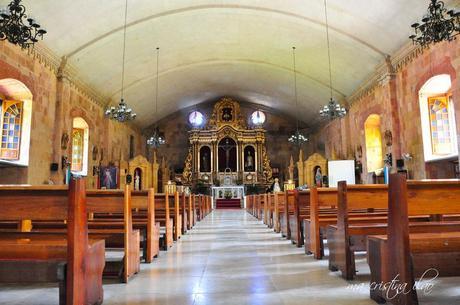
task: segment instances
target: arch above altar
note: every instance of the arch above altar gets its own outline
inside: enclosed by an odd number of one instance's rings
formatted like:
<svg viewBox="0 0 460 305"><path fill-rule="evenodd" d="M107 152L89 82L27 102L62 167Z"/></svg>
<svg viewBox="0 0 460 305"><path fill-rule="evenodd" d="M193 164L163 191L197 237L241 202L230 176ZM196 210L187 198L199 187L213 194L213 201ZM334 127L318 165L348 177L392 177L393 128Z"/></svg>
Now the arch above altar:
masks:
<svg viewBox="0 0 460 305"><path fill-rule="evenodd" d="M214 106L208 122L203 128L195 128L189 131L190 150L185 163L183 176L187 183L192 184L198 181L215 185L224 185L224 178L232 177L233 185L254 184L270 184L272 180L272 171L265 145L265 129L259 126L248 127L241 113L240 104L231 98L221 98Z"/></svg>

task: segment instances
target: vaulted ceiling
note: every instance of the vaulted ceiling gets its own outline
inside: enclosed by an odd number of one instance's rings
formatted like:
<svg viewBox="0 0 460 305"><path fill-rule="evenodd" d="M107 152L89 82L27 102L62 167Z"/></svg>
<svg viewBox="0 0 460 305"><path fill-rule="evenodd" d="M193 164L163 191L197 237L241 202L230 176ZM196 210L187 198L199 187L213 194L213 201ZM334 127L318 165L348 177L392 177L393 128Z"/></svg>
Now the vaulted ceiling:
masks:
<svg viewBox="0 0 460 305"><path fill-rule="evenodd" d="M292 115L299 114L301 120L313 125L318 119L317 111L329 98L329 77L327 55L325 18L323 0L257 0L251 1L239 0L128 0L128 15L125 93L126 102L138 113L137 125L145 127L173 112L216 97L228 95L273 108ZM94 88L103 96L117 104L120 97L124 10L125 0L23 0L26 7L48 31L43 43L58 55L68 57L68 62L76 68L79 78ZM328 0L332 64L333 91L336 98L341 99L351 94L375 69L384 59L406 44L411 33L410 25L425 15L429 0ZM292 46L297 46L297 56L299 111L295 106L293 95ZM156 58L155 49L160 46L159 112L154 115L155 77ZM10 0L0 0L0 7L6 5ZM450 6L456 1L444 1Z"/></svg>

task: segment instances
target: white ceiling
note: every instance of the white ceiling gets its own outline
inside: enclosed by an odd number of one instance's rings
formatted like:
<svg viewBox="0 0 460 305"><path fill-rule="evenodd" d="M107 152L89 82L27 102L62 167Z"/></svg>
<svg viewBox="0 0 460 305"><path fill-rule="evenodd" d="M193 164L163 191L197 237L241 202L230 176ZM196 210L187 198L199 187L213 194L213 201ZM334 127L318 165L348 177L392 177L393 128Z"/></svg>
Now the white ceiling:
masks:
<svg viewBox="0 0 460 305"><path fill-rule="evenodd" d="M317 111L329 98L329 78L327 60L326 33L323 0L222 0L218 1L194 0L129 0L126 64L125 100L139 114L135 124L145 127L173 112L216 97L227 95L239 97L251 102L262 104L292 115L298 113L303 121L310 123L317 121ZM59 56L67 56L70 63L76 67L80 78L116 103L120 99L124 0L24 0L27 9L48 31L44 43ZM352 93L374 70L387 54L391 54L406 44L411 33L410 25L421 18L428 6L429 0L328 0L334 94L338 100ZM155 49L160 46L160 69L159 113L154 116L155 76ZM300 111L296 111L293 95L292 46L297 46L298 91ZM10 0L0 0L0 7L5 6Z"/></svg>

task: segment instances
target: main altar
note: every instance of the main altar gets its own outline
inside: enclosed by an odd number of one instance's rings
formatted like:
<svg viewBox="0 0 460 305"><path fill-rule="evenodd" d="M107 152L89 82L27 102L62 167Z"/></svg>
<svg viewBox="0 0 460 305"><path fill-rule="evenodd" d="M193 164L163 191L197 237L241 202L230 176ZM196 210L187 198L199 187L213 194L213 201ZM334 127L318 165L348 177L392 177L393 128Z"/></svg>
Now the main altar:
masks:
<svg viewBox="0 0 460 305"><path fill-rule="evenodd" d="M272 181L272 171L265 144L265 130L260 126L248 126L248 119L241 114L240 103L230 98L223 98L214 105L212 113L206 124L200 128L194 128L189 131L189 151L185 163L183 177L185 184L193 185L199 182L203 184L217 188L223 186L227 188L233 186L256 185L270 185Z"/></svg>

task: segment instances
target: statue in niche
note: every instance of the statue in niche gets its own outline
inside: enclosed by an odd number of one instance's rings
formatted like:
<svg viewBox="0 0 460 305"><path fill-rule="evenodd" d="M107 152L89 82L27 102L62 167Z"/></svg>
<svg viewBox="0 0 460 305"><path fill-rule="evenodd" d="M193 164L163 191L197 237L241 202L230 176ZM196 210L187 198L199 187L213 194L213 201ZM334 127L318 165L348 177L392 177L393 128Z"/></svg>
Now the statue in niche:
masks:
<svg viewBox="0 0 460 305"><path fill-rule="evenodd" d="M322 185L322 174L321 169L319 166L316 171L315 178L315 184L317 187L321 187Z"/></svg>
<svg viewBox="0 0 460 305"><path fill-rule="evenodd" d="M274 193L281 192L280 184L279 183L279 179L277 178L274 179L273 191Z"/></svg>
<svg viewBox="0 0 460 305"><path fill-rule="evenodd" d="M202 167L202 172L210 172L209 165L209 157L207 153L205 152L202 156L202 161L201 159L202 165L201 163Z"/></svg>
<svg viewBox="0 0 460 305"><path fill-rule="evenodd" d="M245 167L245 171L254 171L254 160L250 150L248 150L248 153L246 157Z"/></svg>
<svg viewBox="0 0 460 305"><path fill-rule="evenodd" d="M141 176L140 169L136 169L134 173L134 190L141 190Z"/></svg>

